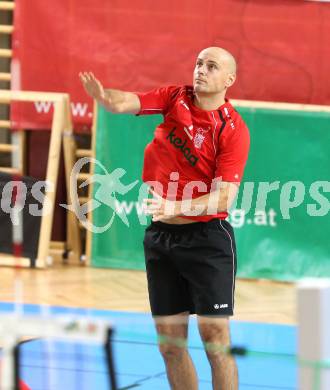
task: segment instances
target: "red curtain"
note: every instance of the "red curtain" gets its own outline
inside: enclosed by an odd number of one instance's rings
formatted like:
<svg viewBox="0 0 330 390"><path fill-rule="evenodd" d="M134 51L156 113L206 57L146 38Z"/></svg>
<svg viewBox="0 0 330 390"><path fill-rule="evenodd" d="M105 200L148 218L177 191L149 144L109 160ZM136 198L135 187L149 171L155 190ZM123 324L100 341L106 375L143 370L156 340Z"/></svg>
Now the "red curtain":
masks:
<svg viewBox="0 0 330 390"><path fill-rule="evenodd" d="M73 113L76 127L85 128L91 124L92 101L86 96L78 79L78 71L91 70L109 87L141 91L161 85L190 83L196 55L202 48L214 45L226 48L236 56L239 66L238 80L229 93L231 98L322 104L330 104L330 79L328 75L330 67L330 4L295 0L237 0L205 1L189 0L156 2L151 0L132 2L97 0L59 0L52 2L41 0L16 0L15 20L13 73L13 89L68 92L71 96ZM15 105L11 106L13 127L32 128L46 128L50 126L51 106L46 104Z"/></svg>

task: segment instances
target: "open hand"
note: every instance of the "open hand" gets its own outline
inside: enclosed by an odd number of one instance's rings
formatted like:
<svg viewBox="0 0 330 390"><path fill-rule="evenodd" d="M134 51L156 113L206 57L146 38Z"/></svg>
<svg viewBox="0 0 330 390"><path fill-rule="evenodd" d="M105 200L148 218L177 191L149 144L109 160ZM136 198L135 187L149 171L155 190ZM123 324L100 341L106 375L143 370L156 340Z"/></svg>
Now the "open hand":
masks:
<svg viewBox="0 0 330 390"><path fill-rule="evenodd" d="M105 94L104 89L101 83L98 79L97 80L92 72L79 72L79 77L84 87L84 88L88 95L89 95L94 99L101 101L105 99Z"/></svg>

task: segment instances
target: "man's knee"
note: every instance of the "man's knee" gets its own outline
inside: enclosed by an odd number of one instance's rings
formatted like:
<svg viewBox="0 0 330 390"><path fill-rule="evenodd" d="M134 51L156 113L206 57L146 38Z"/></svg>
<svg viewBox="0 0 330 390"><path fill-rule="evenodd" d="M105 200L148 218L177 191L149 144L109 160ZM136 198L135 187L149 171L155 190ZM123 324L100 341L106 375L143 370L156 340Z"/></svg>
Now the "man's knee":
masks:
<svg viewBox="0 0 330 390"><path fill-rule="evenodd" d="M156 321L156 325L158 336L159 349L161 353L165 359L178 359L182 357L186 352L187 342L187 330L188 314L183 313L178 315L165 317L159 317Z"/></svg>
<svg viewBox="0 0 330 390"><path fill-rule="evenodd" d="M227 360L229 356L228 356L227 352L223 351L208 351L205 347L205 351L209 362L212 368L213 367L218 367L222 365Z"/></svg>
<svg viewBox="0 0 330 390"><path fill-rule="evenodd" d="M178 359L182 358L187 351L187 339L186 334L183 330L179 328L174 328L170 332L168 328L165 332L160 331L158 334L159 349L162 355L166 359Z"/></svg>
<svg viewBox="0 0 330 390"><path fill-rule="evenodd" d="M179 360L183 358L187 352L187 351L186 347L174 345L172 344L160 343L159 346L160 353L161 353L163 357L166 361L171 360Z"/></svg>
<svg viewBox="0 0 330 390"><path fill-rule="evenodd" d="M208 359L212 365L216 365L221 364L222 361L227 358L230 346L230 338L229 321L226 319L202 318L199 322L199 328L200 332L204 345L205 351L207 355Z"/></svg>
<svg viewBox="0 0 330 390"><path fill-rule="evenodd" d="M205 343L216 341L227 344L231 343L230 342L230 338L229 319L225 318L199 317L199 329L202 339Z"/></svg>

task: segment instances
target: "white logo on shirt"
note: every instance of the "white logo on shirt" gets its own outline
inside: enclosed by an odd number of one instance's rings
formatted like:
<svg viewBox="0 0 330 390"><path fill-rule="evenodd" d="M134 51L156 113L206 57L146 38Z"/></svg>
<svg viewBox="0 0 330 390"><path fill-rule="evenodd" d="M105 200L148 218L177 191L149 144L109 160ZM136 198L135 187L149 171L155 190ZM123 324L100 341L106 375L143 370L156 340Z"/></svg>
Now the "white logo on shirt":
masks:
<svg viewBox="0 0 330 390"><path fill-rule="evenodd" d="M200 149L205 138L205 136L204 135L200 133L196 133L195 137L194 138L194 146L198 149Z"/></svg>
<svg viewBox="0 0 330 390"><path fill-rule="evenodd" d="M185 132L188 136L191 141L193 138L193 137L190 132L190 130L194 129L193 128L192 124L189 128L184 127L184 130Z"/></svg>
<svg viewBox="0 0 330 390"><path fill-rule="evenodd" d="M182 104L189 112L189 108L187 104L182 100L180 100L180 104Z"/></svg>
<svg viewBox="0 0 330 390"><path fill-rule="evenodd" d="M210 126L208 129L198 128L194 138L194 145L197 149L201 149L202 143L203 143L205 138L205 134L210 130Z"/></svg>
<svg viewBox="0 0 330 390"><path fill-rule="evenodd" d="M225 106L224 110L227 117L230 121L230 126L233 128L231 129L235 129L235 126L231 117L227 108Z"/></svg>

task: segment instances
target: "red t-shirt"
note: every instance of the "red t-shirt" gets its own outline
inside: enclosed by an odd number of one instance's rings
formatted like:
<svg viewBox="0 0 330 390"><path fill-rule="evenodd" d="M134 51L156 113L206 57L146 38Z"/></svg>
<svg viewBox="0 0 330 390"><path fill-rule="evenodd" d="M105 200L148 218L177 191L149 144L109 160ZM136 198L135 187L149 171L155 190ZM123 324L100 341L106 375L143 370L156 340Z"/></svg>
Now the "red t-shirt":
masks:
<svg viewBox="0 0 330 390"><path fill-rule="evenodd" d="M217 110L208 111L200 109L193 104L193 86L170 86L169 87L159 88L146 93L138 93L141 105L141 109L138 115L163 114L164 120L156 129L153 141L146 146L144 155L143 182L160 182L162 187L154 186L156 192L169 199L181 200L189 196L195 198L210 192L213 179L219 178L223 181L240 183L248 155L250 141L248 128L240 116L227 99ZM207 221L213 218L225 219L229 214L225 212L214 215L194 216L188 217L200 221ZM193 181L203 182L198 187L191 183L187 188L187 183Z"/></svg>

